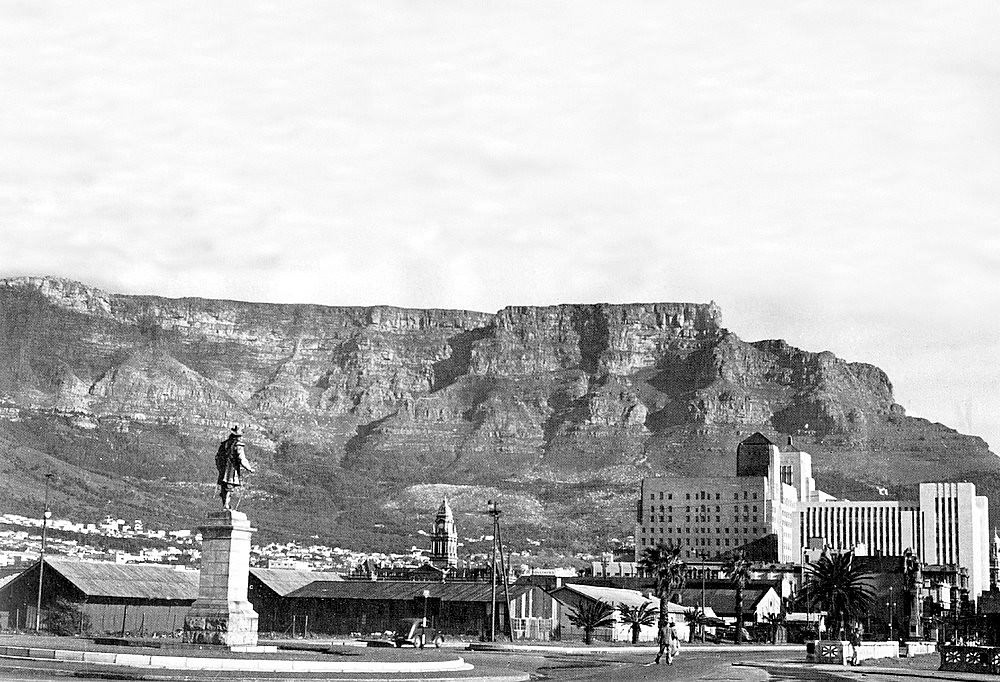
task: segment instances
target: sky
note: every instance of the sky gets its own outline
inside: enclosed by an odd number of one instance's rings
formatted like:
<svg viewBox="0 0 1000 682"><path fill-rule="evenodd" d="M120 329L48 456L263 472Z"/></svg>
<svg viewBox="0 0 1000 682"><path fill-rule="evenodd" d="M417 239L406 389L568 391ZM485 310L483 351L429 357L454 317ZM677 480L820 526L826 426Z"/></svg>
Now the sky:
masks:
<svg viewBox="0 0 1000 682"><path fill-rule="evenodd" d="M57 275L119 292L261 301L497 310L507 305L714 300L722 307L724 325L746 340L782 337L798 347L877 365L887 371L907 412L981 436L1000 450L1000 36L1000 5L990 0L957 3L892 0L670 2L370 2L142 2L4 0L0 13L0 276Z"/></svg>

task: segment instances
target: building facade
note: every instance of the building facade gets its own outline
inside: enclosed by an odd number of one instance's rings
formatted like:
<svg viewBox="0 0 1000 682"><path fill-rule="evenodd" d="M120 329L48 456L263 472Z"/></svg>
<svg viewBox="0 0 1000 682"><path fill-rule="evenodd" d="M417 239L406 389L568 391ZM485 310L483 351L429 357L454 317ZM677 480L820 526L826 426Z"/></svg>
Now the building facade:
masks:
<svg viewBox="0 0 1000 682"><path fill-rule="evenodd" d="M970 597L974 599L989 588L989 550L990 540L988 514L988 498L977 495L975 485L968 482L949 482L945 483L921 483L919 487L919 508L923 530L920 556L924 562L935 564L953 564L968 569Z"/></svg>
<svg viewBox="0 0 1000 682"><path fill-rule="evenodd" d="M443 499L436 515L431 538L431 548L430 563L440 569L454 570L458 565L458 557L457 553L458 541L457 529L453 513L447 499Z"/></svg>
<svg viewBox="0 0 1000 682"><path fill-rule="evenodd" d="M812 475L811 455L795 448L790 438L783 449L758 432L737 445L735 476L646 478L641 484L636 529L636 561L640 560L644 548L662 543L681 545L683 558L713 557L773 536L775 562L804 562L807 547L819 547L837 551L853 550L860 555L901 556L908 550L926 564L959 566L969 571L969 592L972 599L990 588L990 544L987 497L977 495L974 483L920 483L918 501L880 500L839 500L817 488Z"/></svg>

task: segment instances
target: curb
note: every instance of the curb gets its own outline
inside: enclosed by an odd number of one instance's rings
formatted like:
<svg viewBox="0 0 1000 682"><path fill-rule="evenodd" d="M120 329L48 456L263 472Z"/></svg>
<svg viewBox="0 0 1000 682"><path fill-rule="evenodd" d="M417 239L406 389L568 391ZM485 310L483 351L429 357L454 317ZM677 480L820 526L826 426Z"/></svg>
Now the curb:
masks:
<svg viewBox="0 0 1000 682"><path fill-rule="evenodd" d="M338 674L342 673L381 674L456 672L473 670L473 666L460 657L450 661L400 662L355 662L309 661L282 659L243 659L152 655L0 646L0 658L23 660L92 664L98 666L136 668L147 670L167 670L211 672L288 673L319 673Z"/></svg>
<svg viewBox="0 0 1000 682"><path fill-rule="evenodd" d="M485 643L469 643L467 650L483 653L494 652L515 652L519 651L542 652L554 652L572 654L642 653L656 654L657 649L656 645L604 647L600 646L563 646L523 645L487 642ZM737 654L745 652L784 652L800 650L802 645L753 645L729 646L697 645L683 645L680 651L695 652L725 652Z"/></svg>
<svg viewBox="0 0 1000 682"><path fill-rule="evenodd" d="M871 667L862 665L856 666L842 666L818 664L801 664L754 662L735 662L734 666L742 667L777 668L792 670L806 669L829 672L841 672L846 671L923 679L946 680L957 682L975 682L998 679L994 676L978 673L959 673L948 671L926 670L914 670L895 668Z"/></svg>

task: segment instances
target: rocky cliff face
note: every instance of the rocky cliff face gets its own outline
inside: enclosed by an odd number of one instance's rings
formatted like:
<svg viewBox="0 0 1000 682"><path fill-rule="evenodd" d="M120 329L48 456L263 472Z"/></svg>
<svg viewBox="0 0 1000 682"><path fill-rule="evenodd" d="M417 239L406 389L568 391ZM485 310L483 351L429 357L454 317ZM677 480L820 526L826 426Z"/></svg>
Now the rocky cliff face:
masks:
<svg viewBox="0 0 1000 682"><path fill-rule="evenodd" d="M279 526L311 486L313 498L332 500L331 528L340 528L363 506L375 518L399 507L377 502L415 484L506 485L546 502L544 482L612 481L619 487L605 523L628 529L633 482L650 472L687 473L724 466L739 435L753 430L794 435L832 462L840 448L860 452L927 437L929 426L908 418L893 400L891 383L879 368L793 348L782 341L745 342L722 327L720 310L712 303L595 304L505 308L494 315L465 311L265 304L110 294L79 283L50 278L0 279L0 421L37 423L21 435L42 451L51 445L37 434L40 421L63 420L66 443L92 443L73 459L74 466L106 473L108 461L122 474L153 479L152 473L180 482L207 475L204 451L233 422L245 423L265 465L259 478L262 509L271 509ZM142 449L140 441L120 443L121 433L167 434L175 449L174 467L148 462L146 471L119 452ZM958 457L981 458L986 452L983 442L935 426L932 436L962 443ZM568 512L562 491L548 490L554 510Z"/></svg>

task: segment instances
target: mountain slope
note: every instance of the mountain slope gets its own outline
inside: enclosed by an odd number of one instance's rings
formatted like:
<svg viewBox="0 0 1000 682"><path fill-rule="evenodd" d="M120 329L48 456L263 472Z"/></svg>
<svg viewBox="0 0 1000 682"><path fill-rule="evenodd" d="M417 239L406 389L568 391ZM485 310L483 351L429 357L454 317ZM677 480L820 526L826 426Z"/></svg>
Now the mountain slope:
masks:
<svg viewBox="0 0 1000 682"><path fill-rule="evenodd" d="M813 455L820 486L860 498L883 488L930 479L969 478L991 493L1000 470L982 440L910 416L894 402L889 377L873 366L800 350L778 340L747 343L721 326L721 313L714 304L676 303L508 307L494 315L464 311L265 304L110 294L76 282L49 278L0 279L0 437L0 450L48 452L72 478L98 475L127 482L136 494L103 501L56 486L79 514L102 515L110 507L177 527L180 517L192 523L211 505L212 457L216 442L233 422L247 423L252 455L261 463L245 502L263 533L278 536L320 535L326 542L401 547L414 543L433 508L419 486L453 485L463 501L456 509L472 537L484 523L477 510L460 506L498 496L526 512L507 516L515 539L547 537L555 550L593 548L596 538L630 533L637 479L655 473L682 475L731 471L735 444L750 431L791 435ZM39 469L3 483L13 507L28 507L42 479Z"/></svg>

